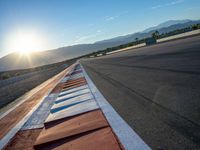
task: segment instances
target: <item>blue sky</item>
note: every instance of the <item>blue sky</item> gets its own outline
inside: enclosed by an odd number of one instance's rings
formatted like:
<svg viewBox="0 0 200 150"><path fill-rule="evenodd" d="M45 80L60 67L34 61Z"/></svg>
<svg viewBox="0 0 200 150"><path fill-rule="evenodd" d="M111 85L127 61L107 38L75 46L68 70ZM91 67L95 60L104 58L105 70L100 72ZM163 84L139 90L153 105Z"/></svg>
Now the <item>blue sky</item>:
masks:
<svg viewBox="0 0 200 150"><path fill-rule="evenodd" d="M13 51L10 49L6 49L6 39L13 33L18 30L35 30L42 34L48 43L45 48L45 50L81 43L92 43L97 41L131 33L143 30L149 27L154 26L162 22L173 19L200 19L199 11L200 9L200 0L142 0L138 1L128 0L59 0L0 0L0 57Z"/></svg>

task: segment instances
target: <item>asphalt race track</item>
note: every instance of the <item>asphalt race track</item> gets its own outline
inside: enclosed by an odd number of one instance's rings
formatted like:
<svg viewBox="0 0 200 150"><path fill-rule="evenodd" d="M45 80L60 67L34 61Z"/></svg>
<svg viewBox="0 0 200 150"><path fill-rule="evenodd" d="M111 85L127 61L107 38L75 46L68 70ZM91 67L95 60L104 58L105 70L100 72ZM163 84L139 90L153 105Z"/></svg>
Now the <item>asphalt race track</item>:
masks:
<svg viewBox="0 0 200 150"><path fill-rule="evenodd" d="M167 42L140 48L105 56L81 61L85 69L98 88L109 102L120 115L140 136L152 149L166 150L177 149L183 150L194 149L200 149L200 36L196 36L189 38Z"/></svg>

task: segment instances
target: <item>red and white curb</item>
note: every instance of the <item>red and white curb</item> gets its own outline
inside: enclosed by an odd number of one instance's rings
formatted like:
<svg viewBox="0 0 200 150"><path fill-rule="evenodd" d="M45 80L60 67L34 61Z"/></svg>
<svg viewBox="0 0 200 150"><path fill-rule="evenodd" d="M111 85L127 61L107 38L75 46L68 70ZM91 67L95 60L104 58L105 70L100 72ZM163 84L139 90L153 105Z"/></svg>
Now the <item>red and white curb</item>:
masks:
<svg viewBox="0 0 200 150"><path fill-rule="evenodd" d="M76 74L70 77L71 79L75 79L79 78L84 77L87 83L86 85L71 89L63 92L57 95L55 99L53 107L51 109L51 114L47 118L45 122L56 120L60 118L64 118L72 116L100 108L113 131L124 149L131 150L149 150L151 149L136 133L119 115L100 92L89 77L83 67L80 63L76 63L72 65L72 66L68 68L68 72L65 74L71 74L73 71L75 66L79 64L83 74ZM42 104L43 100L42 100L36 105L35 105L33 109L21 120L4 136L0 142L0 149L4 148L7 143L13 138L18 131L22 129L23 126L35 111L37 111L37 108ZM65 83L69 78L69 76L65 76L59 80L59 81L55 86L59 83ZM69 99L61 104L57 104L56 101L62 100L67 98ZM80 103L70 109L65 107L75 103ZM50 90L47 96L43 97L51 97ZM80 97L77 95L83 94L81 93L85 94L85 97L82 95ZM74 95L78 96L73 98L73 94ZM62 99L57 97L59 95ZM75 70L78 71L80 70ZM48 89L51 90L53 89Z"/></svg>

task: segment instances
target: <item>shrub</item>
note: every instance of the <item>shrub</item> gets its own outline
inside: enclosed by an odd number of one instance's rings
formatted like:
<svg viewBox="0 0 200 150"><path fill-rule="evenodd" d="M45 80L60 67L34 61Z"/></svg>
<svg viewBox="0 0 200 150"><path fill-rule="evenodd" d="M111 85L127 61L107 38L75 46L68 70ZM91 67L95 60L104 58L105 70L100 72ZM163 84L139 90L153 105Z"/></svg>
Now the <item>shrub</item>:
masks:
<svg viewBox="0 0 200 150"><path fill-rule="evenodd" d="M10 74L8 73L3 73L1 76L1 78L2 80L10 78Z"/></svg>

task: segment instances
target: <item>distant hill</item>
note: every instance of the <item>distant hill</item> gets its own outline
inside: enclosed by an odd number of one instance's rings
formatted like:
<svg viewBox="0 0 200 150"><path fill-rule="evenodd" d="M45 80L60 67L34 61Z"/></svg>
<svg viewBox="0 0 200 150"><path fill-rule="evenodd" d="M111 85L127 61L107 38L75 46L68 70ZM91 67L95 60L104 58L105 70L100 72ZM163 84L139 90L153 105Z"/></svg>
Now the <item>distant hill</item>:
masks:
<svg viewBox="0 0 200 150"><path fill-rule="evenodd" d="M135 38L139 38L140 39L151 36L152 33L156 31L154 30L158 30L160 34L168 32L187 27L194 24L200 23L200 20L193 20L195 21L189 20L180 20L174 21L176 20L172 20L170 21L169 21L162 23L159 25L155 27L149 28L141 32L130 34L124 36L120 36L115 38L105 40L97 42L95 43L107 43L118 42L120 46L120 44L124 44L130 42L135 41ZM173 24L174 23L176 24Z"/></svg>
<svg viewBox="0 0 200 150"><path fill-rule="evenodd" d="M188 22L192 22L192 20L186 19L184 20L170 20L162 23L156 26L145 29L143 32L148 32L153 30L157 30L163 28L164 28L177 24L183 24Z"/></svg>
<svg viewBox="0 0 200 150"><path fill-rule="evenodd" d="M60 62L66 60L76 57L86 54L103 49L105 49L108 47L112 46L116 46L118 45L117 41L116 43L109 44L111 43L87 44L82 44L71 46L59 48L54 50L50 50L41 52L36 52L31 54L29 59L26 57L20 57L20 55L16 53L12 53L1 58L0 61L0 71L14 70L19 69L25 69L39 66L56 63L56 62Z"/></svg>
<svg viewBox="0 0 200 150"><path fill-rule="evenodd" d="M131 34L123 36L116 37L114 38L96 42L92 44L82 44L64 47L59 48L57 49L40 52L36 52L32 54L30 59L27 59L27 57L23 57L19 58L20 57L18 54L14 53L5 56L1 58L0 59L0 71L5 71L9 70L22 69L30 68L40 66L54 63L59 62L76 57L83 55L100 50L107 49L105 48L116 46L130 42L135 41L135 37L140 39L151 36L152 33L157 29L160 33L164 33L172 31L178 29L187 27L194 24L200 23L200 20L195 20L195 21L186 19L188 20L172 20L162 23L157 26L149 28L141 32Z"/></svg>

